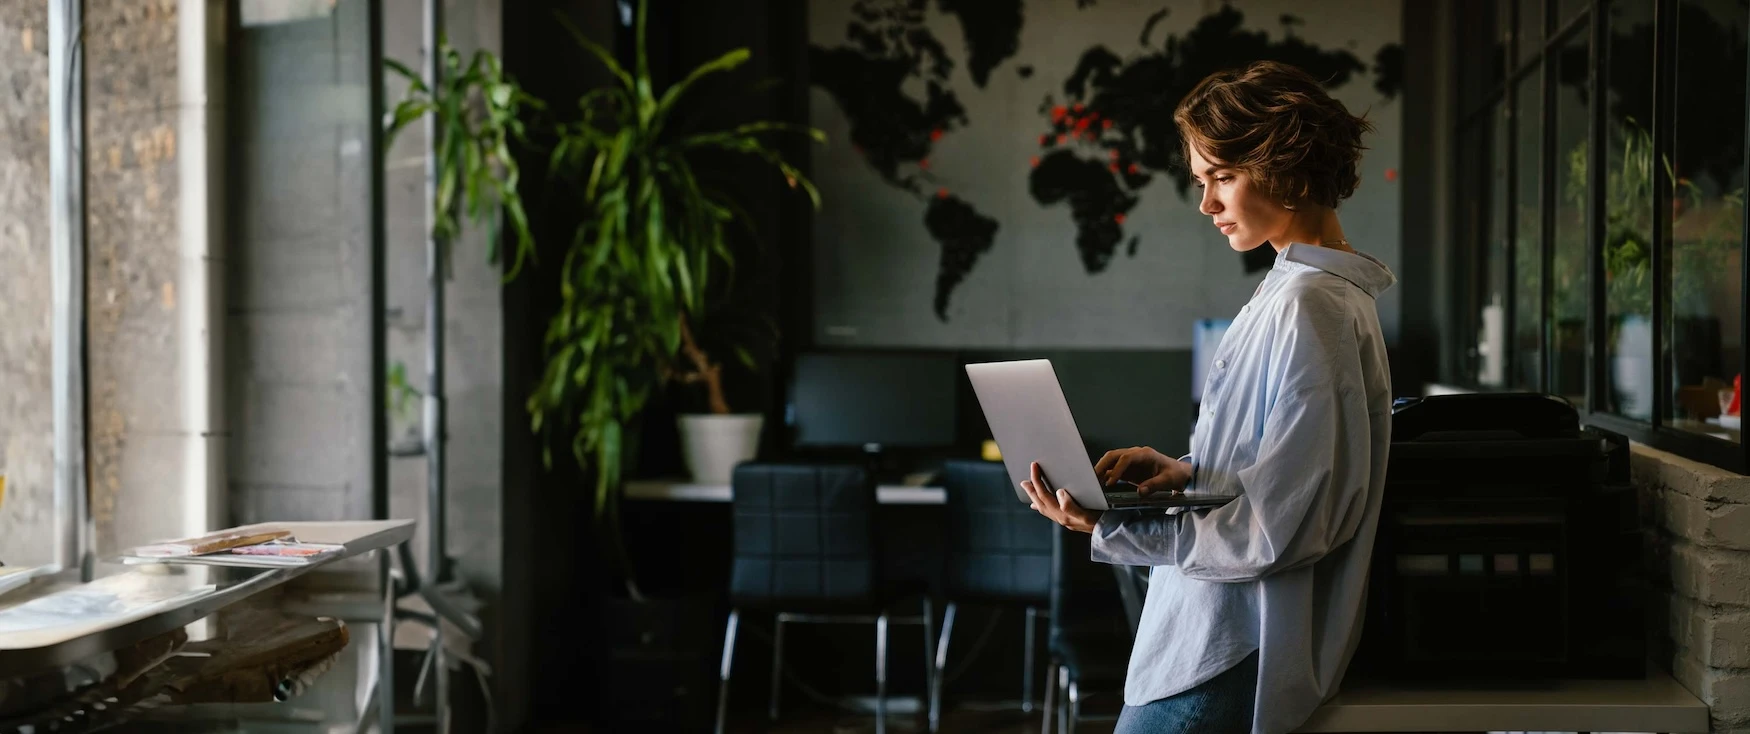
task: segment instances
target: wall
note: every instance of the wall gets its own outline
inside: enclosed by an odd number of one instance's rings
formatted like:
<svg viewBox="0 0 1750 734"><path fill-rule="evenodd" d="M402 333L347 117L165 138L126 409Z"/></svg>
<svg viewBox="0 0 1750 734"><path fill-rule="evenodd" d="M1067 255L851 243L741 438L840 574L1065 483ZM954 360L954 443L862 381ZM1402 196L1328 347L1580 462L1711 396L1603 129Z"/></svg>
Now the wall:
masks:
<svg viewBox="0 0 1750 734"><path fill-rule="evenodd" d="M85 4L87 275L88 463L95 549L101 559L133 545L184 534L185 442L190 439L185 426L181 356L180 310L191 301L179 291L180 257L177 163L178 33L177 0L88 0Z"/></svg>
<svg viewBox="0 0 1750 734"><path fill-rule="evenodd" d="M370 516L369 383L369 325L370 268L366 62L362 0L349 0L328 17L285 24L242 28L233 35L229 68L230 110L228 128L230 243L225 286L229 292L226 324L227 410L233 438L228 453L232 521L361 519Z"/></svg>
<svg viewBox="0 0 1750 734"><path fill-rule="evenodd" d="M816 343L832 346L1131 349L1187 349L1197 318L1230 318L1250 296L1274 252L1235 255L1190 200L1170 113L1180 97L1208 72L1265 57L1289 62L1326 81L1334 96L1378 126L1360 166L1361 188L1341 207L1347 237L1395 268L1400 258L1401 7L1374 2L1324 3L1312 14L1291 3L1120 2L1041 4L1000 3L924 4L862 0L855 3L814 2L809 9L811 120L829 136L813 158L825 205L815 220ZM1381 297L1380 311L1388 342L1397 342L1400 292Z"/></svg>
<svg viewBox="0 0 1750 734"><path fill-rule="evenodd" d="M1642 515L1647 526L1648 569L1654 590L1651 604L1655 660L1667 666L1678 681L1710 706L1714 732L1750 732L1750 478L1636 444L1633 448L1632 466L1634 481L1641 489Z"/></svg>
<svg viewBox="0 0 1750 734"><path fill-rule="evenodd" d="M0 475L6 476L5 502L0 508L0 559L15 566L53 561L53 429L51 363L51 249L50 245L47 4L39 0L0 0L0 75L10 93L0 97L0 264L0 376Z"/></svg>

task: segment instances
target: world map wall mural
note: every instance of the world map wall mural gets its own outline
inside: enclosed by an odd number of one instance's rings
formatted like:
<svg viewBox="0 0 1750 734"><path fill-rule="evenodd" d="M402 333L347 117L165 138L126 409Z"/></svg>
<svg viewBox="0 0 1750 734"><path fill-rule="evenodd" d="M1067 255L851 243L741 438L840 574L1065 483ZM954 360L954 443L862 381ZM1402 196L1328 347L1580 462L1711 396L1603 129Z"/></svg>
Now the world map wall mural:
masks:
<svg viewBox="0 0 1750 734"><path fill-rule="evenodd" d="M1397 177L1400 131L1401 29L1397 2L1325 0L1319 3L1107 0L818 0L809 5L811 122L827 132L828 144L815 152L812 168L826 203L814 221L816 342L824 346L1184 349L1196 318L1231 316L1249 297L1275 254L1267 247L1245 255L1232 252L1196 206L1188 174L1178 162L1179 136L1170 116L1177 101L1208 73L1262 58L1292 63L1324 81L1334 96L1378 126L1362 164L1362 187L1340 210L1350 242L1395 267L1401 250ZM1396 334L1397 301L1390 291L1379 303L1388 338Z"/></svg>

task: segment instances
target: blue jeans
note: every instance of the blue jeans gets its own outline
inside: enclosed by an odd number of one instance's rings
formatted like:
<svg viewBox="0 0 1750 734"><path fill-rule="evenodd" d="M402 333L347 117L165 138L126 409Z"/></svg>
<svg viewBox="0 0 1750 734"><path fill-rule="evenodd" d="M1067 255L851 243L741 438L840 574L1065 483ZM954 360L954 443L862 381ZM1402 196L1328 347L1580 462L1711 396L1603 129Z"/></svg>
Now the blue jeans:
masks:
<svg viewBox="0 0 1750 734"><path fill-rule="evenodd" d="M1255 650L1238 664L1190 690L1140 706L1124 706L1113 734L1230 734L1251 731L1256 690L1259 655Z"/></svg>

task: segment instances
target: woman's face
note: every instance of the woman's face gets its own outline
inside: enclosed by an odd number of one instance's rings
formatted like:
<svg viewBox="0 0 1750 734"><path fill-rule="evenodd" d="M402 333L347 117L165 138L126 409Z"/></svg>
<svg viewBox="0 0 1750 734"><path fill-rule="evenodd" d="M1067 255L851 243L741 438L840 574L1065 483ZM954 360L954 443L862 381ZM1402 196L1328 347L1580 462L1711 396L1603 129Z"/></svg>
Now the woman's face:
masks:
<svg viewBox="0 0 1750 734"><path fill-rule="evenodd" d="M1189 151L1188 158L1195 183L1200 192L1199 212L1211 217L1215 226L1227 239L1230 247L1235 251L1246 252L1281 237L1292 221L1292 212L1257 189L1250 177L1243 172L1207 160L1201 152L1192 147Z"/></svg>

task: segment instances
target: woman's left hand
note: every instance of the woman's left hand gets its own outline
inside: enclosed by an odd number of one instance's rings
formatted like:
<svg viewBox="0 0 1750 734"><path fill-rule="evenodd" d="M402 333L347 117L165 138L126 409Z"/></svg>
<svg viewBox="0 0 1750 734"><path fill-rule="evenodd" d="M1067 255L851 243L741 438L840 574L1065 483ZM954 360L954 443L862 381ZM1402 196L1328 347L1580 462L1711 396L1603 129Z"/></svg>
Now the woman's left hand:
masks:
<svg viewBox="0 0 1750 734"><path fill-rule="evenodd" d="M1021 482L1021 487L1027 492L1031 500L1030 507L1049 519L1073 531L1091 533L1103 512L1080 507L1065 489L1050 490L1039 463L1033 462L1031 466L1031 480Z"/></svg>

